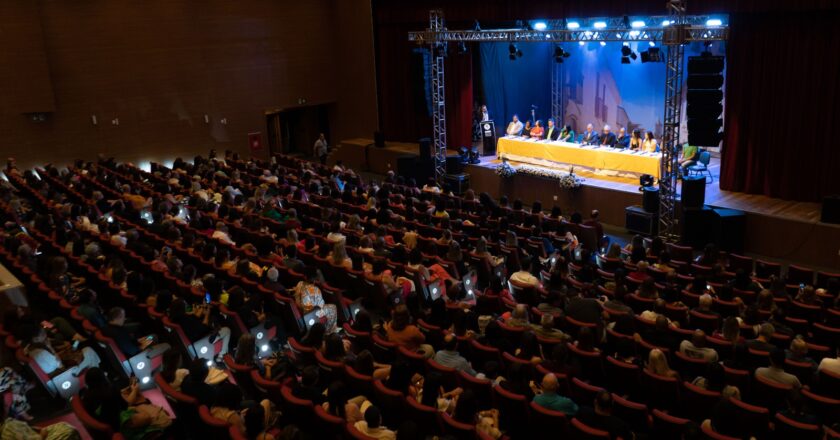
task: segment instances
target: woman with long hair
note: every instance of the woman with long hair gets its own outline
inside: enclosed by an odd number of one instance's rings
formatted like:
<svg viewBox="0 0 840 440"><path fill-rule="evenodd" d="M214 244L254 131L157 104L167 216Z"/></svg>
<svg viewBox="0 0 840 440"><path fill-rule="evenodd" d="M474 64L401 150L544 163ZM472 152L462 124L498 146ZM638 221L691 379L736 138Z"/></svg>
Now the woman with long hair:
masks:
<svg viewBox="0 0 840 440"><path fill-rule="evenodd" d="M662 351L657 348L650 350L647 364L645 368L650 372L657 375L665 377L679 379L679 374L674 370L670 368L667 359Z"/></svg>
<svg viewBox="0 0 840 440"><path fill-rule="evenodd" d="M339 241L334 244L333 249L331 254L330 263L336 266L340 266L346 269L352 269L353 264L352 260L348 255L346 250L345 241Z"/></svg>

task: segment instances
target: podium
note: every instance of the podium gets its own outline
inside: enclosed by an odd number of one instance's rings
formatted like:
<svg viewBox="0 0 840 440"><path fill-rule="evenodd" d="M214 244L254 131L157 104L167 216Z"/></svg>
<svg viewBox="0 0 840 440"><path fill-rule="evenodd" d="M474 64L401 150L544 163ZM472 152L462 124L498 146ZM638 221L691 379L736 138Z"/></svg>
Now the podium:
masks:
<svg viewBox="0 0 840 440"><path fill-rule="evenodd" d="M496 156L496 150L497 138L494 121L489 120L487 121L479 122L479 126L481 135L480 135L482 143L482 156Z"/></svg>

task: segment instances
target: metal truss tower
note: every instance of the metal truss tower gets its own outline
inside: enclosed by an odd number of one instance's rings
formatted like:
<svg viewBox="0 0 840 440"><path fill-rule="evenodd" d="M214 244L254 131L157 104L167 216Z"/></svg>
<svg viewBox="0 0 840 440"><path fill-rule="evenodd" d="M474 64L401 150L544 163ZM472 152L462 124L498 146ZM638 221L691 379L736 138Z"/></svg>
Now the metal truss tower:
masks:
<svg viewBox="0 0 840 440"><path fill-rule="evenodd" d="M668 241L675 241L679 238L676 229L678 221L676 215L677 181L679 173L679 160L681 151L680 136L684 56L684 45L686 41L685 0L670 0L668 4L670 24L663 35L663 43L667 50L666 59L666 82L665 86L664 127L661 150L659 190L660 201L659 216L659 236Z"/></svg>
<svg viewBox="0 0 840 440"><path fill-rule="evenodd" d="M555 118L556 127L565 124L563 110L563 103L564 103L562 95L563 89L563 63L553 62L551 66L551 113L548 117Z"/></svg>
<svg viewBox="0 0 840 440"><path fill-rule="evenodd" d="M447 138L446 127L445 88L445 72L444 67L447 45L445 41L431 40L429 46L431 61L431 91L432 99L433 139L435 178L438 184L442 186L446 172ZM442 10L435 9L430 11L430 32L441 32L446 29Z"/></svg>

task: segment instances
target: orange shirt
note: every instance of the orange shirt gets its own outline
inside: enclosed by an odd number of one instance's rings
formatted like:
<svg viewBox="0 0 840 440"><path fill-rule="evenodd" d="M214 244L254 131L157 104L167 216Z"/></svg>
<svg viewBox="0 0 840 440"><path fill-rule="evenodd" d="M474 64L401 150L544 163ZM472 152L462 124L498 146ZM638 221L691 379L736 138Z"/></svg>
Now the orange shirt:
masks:
<svg viewBox="0 0 840 440"><path fill-rule="evenodd" d="M425 335L414 325L409 325L401 330L395 330L391 328L391 324L389 321L385 326L387 336L389 341L401 346L403 346L407 349L412 350L416 350L421 344L425 342Z"/></svg>

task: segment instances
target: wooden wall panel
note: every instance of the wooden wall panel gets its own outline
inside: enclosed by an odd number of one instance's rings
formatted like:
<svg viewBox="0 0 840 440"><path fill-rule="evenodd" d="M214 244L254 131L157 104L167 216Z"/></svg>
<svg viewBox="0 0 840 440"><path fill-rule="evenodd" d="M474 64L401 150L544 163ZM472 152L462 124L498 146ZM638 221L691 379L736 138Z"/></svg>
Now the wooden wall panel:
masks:
<svg viewBox="0 0 840 440"><path fill-rule="evenodd" d="M37 2L21 0L0 1L0 115L19 115L26 113L53 111L55 106L43 36ZM14 41L14 45L6 43Z"/></svg>
<svg viewBox="0 0 840 440"><path fill-rule="evenodd" d="M211 148L247 153L247 132L265 131L265 110L296 106L300 97L309 104L341 102L342 112L375 115L375 100L358 99L363 92L339 93L338 83L368 82L359 89L365 93L374 89L371 30L350 19L343 25L359 31L371 43L357 50L360 62L369 62L370 76L361 75L365 68L339 69L334 47L339 39L336 4L344 0L254 0L246 2L193 2L154 0L140 2L36 0L8 2L13 6L36 4L55 100L55 111L45 123L34 123L21 116L4 112L0 118L0 143L3 154L16 156L22 165L48 162L65 163L77 157L94 158L99 152L132 161L161 160L204 153ZM0 42L2 49L26 48L20 38ZM370 22L370 4L353 1L366 10ZM345 134L335 125L332 130L336 138ZM98 125L91 124L91 115L97 115ZM110 123L119 117L119 127ZM204 123L204 115L209 115L210 123ZM338 125L339 113L331 123Z"/></svg>

